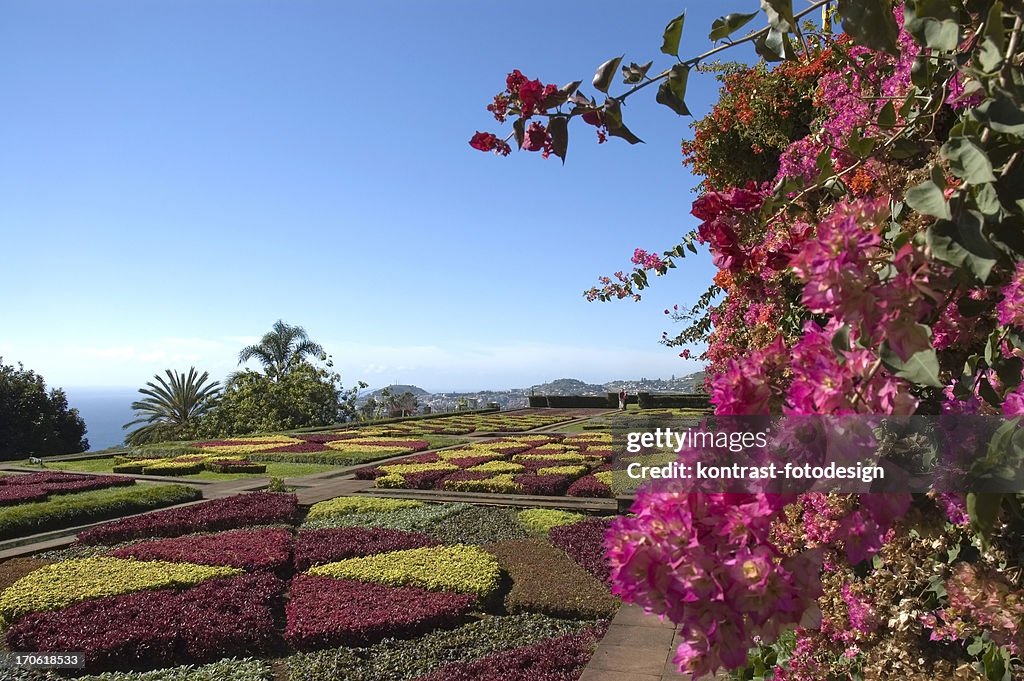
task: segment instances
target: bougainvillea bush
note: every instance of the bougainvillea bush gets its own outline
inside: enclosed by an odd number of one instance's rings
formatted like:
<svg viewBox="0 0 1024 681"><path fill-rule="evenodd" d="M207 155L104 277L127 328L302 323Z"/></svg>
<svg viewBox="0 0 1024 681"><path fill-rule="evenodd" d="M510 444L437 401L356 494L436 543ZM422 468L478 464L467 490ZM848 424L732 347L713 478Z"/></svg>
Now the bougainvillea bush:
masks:
<svg viewBox="0 0 1024 681"><path fill-rule="evenodd" d="M637 494L633 516L617 520L607 537L615 592L679 623L681 640L675 659L682 670L704 677L723 667L742 677L796 680L978 678L1002 681L1024 677L1021 649L1023 503L1018 474L1024 454L1019 419L1024 413L1024 78L1021 43L1024 20L1019 4L984 0L820 0L796 12L790 0L762 0L766 27L739 34L759 13L734 12L715 20L708 38L718 45L692 58L678 57L685 15L667 25L660 50L678 60L663 71L613 58L598 68L591 84L600 99L585 96L579 80L558 88L513 71L489 109L498 122L513 121L509 137L477 132L470 146L506 156L513 146L566 159L570 124L633 143L641 141L624 121L624 102L643 90L678 115L687 115L686 89L712 57L750 42L765 63L717 67L723 86L719 99L682 147L684 164L703 177L691 210L697 228L662 253L636 248L630 269L604 278L584 295L591 300L640 299L642 290L705 245L718 272L704 295L665 313L687 327L663 342L704 358L715 415L997 415L1006 419L970 467L971 476L1008 479L999 493L978 493L969 488L925 495Z"/></svg>

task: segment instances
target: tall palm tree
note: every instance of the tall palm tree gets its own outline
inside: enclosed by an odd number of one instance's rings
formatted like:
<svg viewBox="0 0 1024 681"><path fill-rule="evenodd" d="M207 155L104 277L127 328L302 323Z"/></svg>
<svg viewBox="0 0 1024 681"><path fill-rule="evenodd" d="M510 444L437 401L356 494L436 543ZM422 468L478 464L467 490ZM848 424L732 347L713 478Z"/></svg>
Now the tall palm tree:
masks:
<svg viewBox="0 0 1024 681"><path fill-rule="evenodd" d="M300 326L293 326L279 320L272 325L272 330L264 335L258 344L245 347L239 352L239 365L254 358L262 364L267 375L275 379L287 373L294 364L306 356L314 356L320 359L326 359L326 355L321 345L310 340L304 328Z"/></svg>
<svg viewBox="0 0 1024 681"><path fill-rule="evenodd" d="M131 407L136 413L137 418L122 427L126 429L139 424L145 424L129 433L125 439L127 444L134 445L171 439L187 434L188 428L212 407L220 392L220 385L218 381L209 382L208 371L199 375L194 367L190 367L188 374L165 370L167 380L158 374L139 391L145 398L132 403Z"/></svg>

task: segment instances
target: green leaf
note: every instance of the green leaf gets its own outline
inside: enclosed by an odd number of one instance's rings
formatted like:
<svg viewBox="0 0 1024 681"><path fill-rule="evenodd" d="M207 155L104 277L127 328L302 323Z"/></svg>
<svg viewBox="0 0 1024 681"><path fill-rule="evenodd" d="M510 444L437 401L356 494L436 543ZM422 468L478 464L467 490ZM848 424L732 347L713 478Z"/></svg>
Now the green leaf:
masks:
<svg viewBox="0 0 1024 681"><path fill-rule="evenodd" d="M837 352L843 353L849 351L849 344L850 328L848 324L845 324L839 328L833 336L831 342L833 349Z"/></svg>
<svg viewBox="0 0 1024 681"><path fill-rule="evenodd" d="M685 11L677 17L669 22L666 27L663 34L663 43L661 47L661 52L678 58L679 46L685 20Z"/></svg>
<svg viewBox="0 0 1024 681"><path fill-rule="evenodd" d="M793 32L797 30L798 26L793 14L792 0L760 0L761 7L765 12L768 18L771 27L781 33Z"/></svg>
<svg viewBox="0 0 1024 681"><path fill-rule="evenodd" d="M563 86L540 102L539 109L544 110L559 106L567 101L574 94L581 84L581 81L574 81Z"/></svg>
<svg viewBox="0 0 1024 681"><path fill-rule="evenodd" d="M944 196L943 191L933 180L929 180L908 190L905 199L907 204L917 212L948 220L952 218L950 207Z"/></svg>
<svg viewBox="0 0 1024 681"><path fill-rule="evenodd" d="M872 49L886 52L895 56L899 53L897 40L899 29L892 12L892 3L885 0L838 0L838 11L842 18L842 29L859 44Z"/></svg>
<svg viewBox="0 0 1024 681"><path fill-rule="evenodd" d="M635 84L645 80L648 70L653 66L653 61L650 61L645 64L639 65L634 62L627 66L622 66L623 81L628 84Z"/></svg>
<svg viewBox="0 0 1024 681"><path fill-rule="evenodd" d="M523 118L517 118L513 123L513 130L515 139L519 149L521 149L525 138L525 122Z"/></svg>
<svg viewBox="0 0 1024 681"><path fill-rule="evenodd" d="M940 149L941 156L949 161L951 169L956 176L964 180L965 184L974 185L995 182L996 178L993 172L991 162L986 154L977 143L966 137L955 137L948 140Z"/></svg>
<svg viewBox="0 0 1024 681"><path fill-rule="evenodd" d="M942 388L943 384L939 379L939 366L936 352L933 347L915 353L905 361L894 351L889 347L888 342L883 341L879 351L879 357L885 367L898 377L903 378L915 384Z"/></svg>
<svg viewBox="0 0 1024 681"><path fill-rule="evenodd" d="M985 539L990 537L997 521L1002 504L1003 494L985 493L981 494L975 493L968 493L966 503L968 515L975 530Z"/></svg>
<svg viewBox="0 0 1024 681"><path fill-rule="evenodd" d="M744 26L757 16L757 12L747 14L743 13L732 13L715 19L712 24L712 29L708 36L710 41L717 41L725 38Z"/></svg>
<svg viewBox="0 0 1024 681"><path fill-rule="evenodd" d="M622 60L622 56L610 59L602 64L595 73L592 83L595 88L602 92L607 93L609 88Z"/></svg>
<svg viewBox="0 0 1024 681"><path fill-rule="evenodd" d="M878 114L878 125L882 127L890 128L894 126L896 122L896 116L895 107L893 101L889 100Z"/></svg>
<svg viewBox="0 0 1024 681"><path fill-rule="evenodd" d="M927 152L930 148L927 144L901 137L896 140L889 148L889 157L893 159L905 159L919 156Z"/></svg>
<svg viewBox="0 0 1024 681"><path fill-rule="evenodd" d="M993 131L1020 136L1024 131L1024 110L1014 104L1012 100L1001 92L997 92L995 97L987 99L970 111L972 117L988 125Z"/></svg>
<svg viewBox="0 0 1024 681"><path fill-rule="evenodd" d="M929 227L926 233L926 242L934 257L955 266L967 269L980 281L986 282L997 260L997 252L982 232L983 218L977 211L969 210L960 212L956 221L941 219Z"/></svg>
<svg viewBox="0 0 1024 681"><path fill-rule="evenodd" d="M906 4L904 9L905 19L904 28L921 44L936 50L953 51L958 47L960 33L959 12L950 0L915 0Z"/></svg>
<svg viewBox="0 0 1024 681"><path fill-rule="evenodd" d="M686 106L684 100L689 71L689 67L683 64L676 64L672 68L668 76L660 85L656 97L657 102L667 106L680 115L690 115L690 112Z"/></svg>
<svg viewBox="0 0 1024 681"><path fill-rule="evenodd" d="M552 152L557 156L562 159L563 164L565 163L568 141L568 118L563 116L554 116L549 119L547 130L552 139Z"/></svg>
<svg viewBox="0 0 1024 681"><path fill-rule="evenodd" d="M621 110L621 103L617 100L613 98L608 98L605 103L602 115L602 119L610 136L617 137L624 139L631 144L643 143L643 141L628 129L622 121Z"/></svg>
<svg viewBox="0 0 1024 681"><path fill-rule="evenodd" d="M762 35L756 40L754 44L756 53L767 61L772 62L795 59L796 54L788 34L780 32L773 28L766 33Z"/></svg>
<svg viewBox="0 0 1024 681"><path fill-rule="evenodd" d="M931 78L932 68L929 60L926 54L920 54L915 59L912 65L911 72L911 80L912 84L921 89L928 89L931 85Z"/></svg>
<svg viewBox="0 0 1024 681"><path fill-rule="evenodd" d="M1008 216L990 225L990 240L1009 254L1016 256L1015 258L1024 257L1024 221L1018 216Z"/></svg>

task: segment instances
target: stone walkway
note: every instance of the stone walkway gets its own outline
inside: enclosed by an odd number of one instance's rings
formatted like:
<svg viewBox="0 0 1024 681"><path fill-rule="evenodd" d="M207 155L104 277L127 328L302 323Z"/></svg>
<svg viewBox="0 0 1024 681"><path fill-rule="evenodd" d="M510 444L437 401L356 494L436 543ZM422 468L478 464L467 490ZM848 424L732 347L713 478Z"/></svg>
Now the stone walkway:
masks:
<svg viewBox="0 0 1024 681"><path fill-rule="evenodd" d="M634 605L623 605L613 619L606 635L599 643L598 648L581 676L579 681L689 681L690 677L677 672L672 663L676 642L676 633L674 624L644 613L642 609Z"/></svg>

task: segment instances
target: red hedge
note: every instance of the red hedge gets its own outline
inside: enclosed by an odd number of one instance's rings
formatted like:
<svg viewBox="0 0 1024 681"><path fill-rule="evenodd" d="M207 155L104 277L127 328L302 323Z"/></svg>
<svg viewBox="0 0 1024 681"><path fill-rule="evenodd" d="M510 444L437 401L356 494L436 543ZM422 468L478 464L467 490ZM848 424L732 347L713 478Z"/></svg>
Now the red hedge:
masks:
<svg viewBox="0 0 1024 681"><path fill-rule="evenodd" d="M123 558L135 558L139 560L160 560L174 562L187 562L205 565L237 567L249 570L280 570L289 564L292 541L291 531L284 529L259 529L255 530L236 530L205 536L190 536L146 541L111 551L108 555Z"/></svg>
<svg viewBox="0 0 1024 681"><path fill-rule="evenodd" d="M316 453L330 450L324 444L317 442L303 442L275 447L266 450L262 453Z"/></svg>
<svg viewBox="0 0 1024 681"><path fill-rule="evenodd" d="M614 496L611 487L602 482L593 475L587 475L578 479L568 488L567 495L575 497L610 498Z"/></svg>
<svg viewBox="0 0 1024 681"><path fill-rule="evenodd" d="M597 578L607 583L609 578L610 568L606 557L604 538L610 522L604 519L592 518L580 522L551 528L549 535L551 542L566 552L574 561Z"/></svg>
<svg viewBox="0 0 1024 681"><path fill-rule="evenodd" d="M492 654L470 662L447 664L426 675L417 677L416 681L493 681L497 679L504 681L577 681L589 661L596 642L603 634L603 628L595 627L571 634L544 640L534 644Z"/></svg>
<svg viewBox="0 0 1024 681"><path fill-rule="evenodd" d="M115 543L139 538L158 537L174 537L197 532L231 529L245 526L294 522L297 511L297 500L296 495L266 492L252 492L184 507L150 513L107 523L79 534L79 543L88 544Z"/></svg>
<svg viewBox="0 0 1024 681"><path fill-rule="evenodd" d="M29 485L20 484L22 485L8 485L0 486L0 506L5 505L12 505L26 502L41 501L47 499L48 493L45 485L41 484Z"/></svg>
<svg viewBox="0 0 1024 681"><path fill-rule="evenodd" d="M9 649L28 652L84 651L89 671L160 666L183 662L200 662L234 656L256 655L272 652L279 638L274 628L273 606L283 590L284 584L272 575L258 574L210 580L183 592L166 589L89 600L59 611L34 613L21 618L6 633Z"/></svg>
<svg viewBox="0 0 1024 681"><path fill-rule="evenodd" d="M42 472L23 475L13 475L0 477L0 505L10 505L20 503L45 500L49 494L60 494L81 492L117 486L126 486L134 484L134 478L119 476L76 475L53 472Z"/></svg>
<svg viewBox="0 0 1024 681"><path fill-rule="evenodd" d="M311 575L299 575L292 582L286 607L286 639L297 648L369 643L390 636L405 637L458 623L477 603L476 595L445 592L433 592L413 587L392 587L351 580L343 580Z"/></svg>
<svg viewBox="0 0 1024 681"><path fill-rule="evenodd" d="M345 559L395 551L438 545L436 540L426 534L383 528L354 527L300 531L295 543L294 560L297 571L305 571L311 566Z"/></svg>
<svg viewBox="0 0 1024 681"><path fill-rule="evenodd" d="M524 494L542 496L559 496L565 493L572 479L567 475L555 474L544 475L528 474L514 475L514 479L522 488Z"/></svg>

